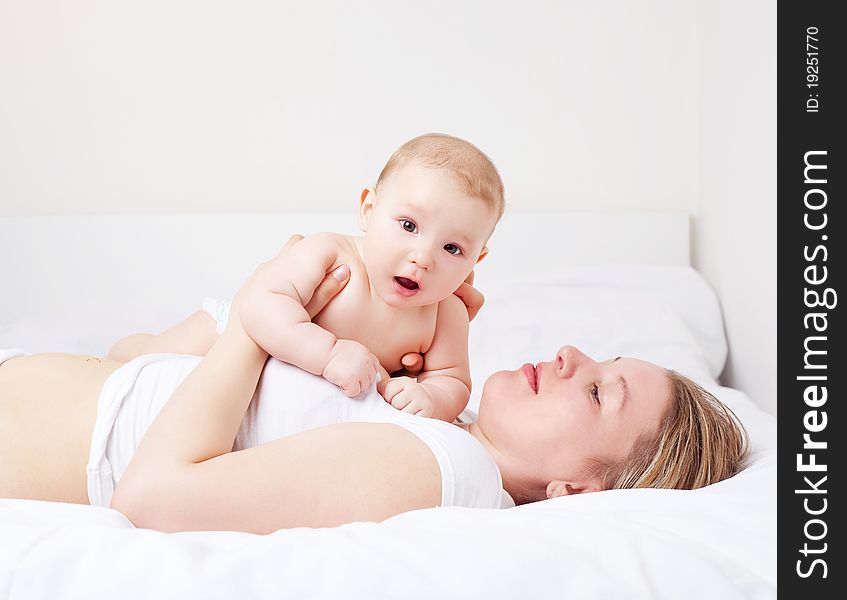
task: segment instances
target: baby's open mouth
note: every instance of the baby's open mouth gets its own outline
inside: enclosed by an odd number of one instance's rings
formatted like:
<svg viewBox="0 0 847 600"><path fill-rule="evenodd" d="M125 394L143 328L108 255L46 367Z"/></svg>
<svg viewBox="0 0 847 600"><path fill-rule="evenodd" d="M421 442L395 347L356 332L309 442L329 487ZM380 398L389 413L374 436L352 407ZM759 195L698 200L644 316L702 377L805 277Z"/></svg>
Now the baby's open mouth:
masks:
<svg viewBox="0 0 847 600"><path fill-rule="evenodd" d="M409 290L415 290L419 288L418 283L408 278L398 276L394 278L397 283L402 287Z"/></svg>

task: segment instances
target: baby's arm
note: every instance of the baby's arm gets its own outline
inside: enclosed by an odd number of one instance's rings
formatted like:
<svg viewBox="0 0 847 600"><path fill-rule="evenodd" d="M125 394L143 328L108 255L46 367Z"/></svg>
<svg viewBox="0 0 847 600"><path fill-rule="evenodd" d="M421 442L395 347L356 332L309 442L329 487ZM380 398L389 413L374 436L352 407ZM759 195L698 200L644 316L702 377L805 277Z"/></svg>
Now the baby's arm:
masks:
<svg viewBox="0 0 847 600"><path fill-rule="evenodd" d="M252 295L249 303L244 297L238 304L248 308L239 310L238 315L247 334L273 357L318 375L339 386L347 395L354 396L370 385L375 378L379 363L375 356L361 344L352 340L337 339L332 333L312 322L306 307L327 272L338 260L338 241L330 234L317 234L301 241L258 268L253 280L260 284L245 287L239 295Z"/></svg>
<svg viewBox="0 0 847 600"><path fill-rule="evenodd" d="M202 356L206 354L218 336L218 324L212 316L204 310L195 312L183 321L159 334L141 333L132 334L121 339L112 346L108 354L109 359L125 362L143 354L162 353L188 354ZM331 299L340 292L349 279L349 268L345 266L343 272L339 266L332 274L326 275L304 308L312 318L322 310ZM298 234L293 234L280 251L285 252L304 238Z"/></svg>
<svg viewBox="0 0 847 600"><path fill-rule="evenodd" d="M423 416L429 416L451 422L461 413L469 401L471 384L468 356L468 342L469 324L467 307L457 296L450 296L439 303L435 334L430 348L424 356L424 369L417 377L417 381L404 377L392 379L385 388L384 398L398 409Z"/></svg>

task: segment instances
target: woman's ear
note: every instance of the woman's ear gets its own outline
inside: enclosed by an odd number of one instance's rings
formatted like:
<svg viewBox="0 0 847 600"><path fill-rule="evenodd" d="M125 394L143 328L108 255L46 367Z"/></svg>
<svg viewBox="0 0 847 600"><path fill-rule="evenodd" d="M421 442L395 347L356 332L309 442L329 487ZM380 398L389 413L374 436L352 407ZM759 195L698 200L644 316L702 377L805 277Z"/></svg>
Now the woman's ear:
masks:
<svg viewBox="0 0 847 600"><path fill-rule="evenodd" d="M359 226L361 231L366 231L368 222L376 202L375 189L371 187L363 189L360 196L359 211Z"/></svg>
<svg viewBox="0 0 847 600"><path fill-rule="evenodd" d="M547 499L575 494L600 491L603 489L598 481L592 480L580 483L571 481L554 480L549 483L546 490Z"/></svg>
<svg viewBox="0 0 847 600"><path fill-rule="evenodd" d="M476 261L477 264L483 260L488 254L489 250L488 250L487 246L484 246L480 252L480 253Z"/></svg>

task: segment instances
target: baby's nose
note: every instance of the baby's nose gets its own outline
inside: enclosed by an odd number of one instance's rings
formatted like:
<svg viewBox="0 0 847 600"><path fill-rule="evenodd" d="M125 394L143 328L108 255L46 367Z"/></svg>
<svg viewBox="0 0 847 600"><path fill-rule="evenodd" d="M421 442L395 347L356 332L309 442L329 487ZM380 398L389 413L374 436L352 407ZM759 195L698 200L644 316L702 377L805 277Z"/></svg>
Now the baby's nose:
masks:
<svg viewBox="0 0 847 600"><path fill-rule="evenodd" d="M433 260L431 251L427 248L418 247L411 252L409 257L410 261L420 268L428 270L432 267Z"/></svg>

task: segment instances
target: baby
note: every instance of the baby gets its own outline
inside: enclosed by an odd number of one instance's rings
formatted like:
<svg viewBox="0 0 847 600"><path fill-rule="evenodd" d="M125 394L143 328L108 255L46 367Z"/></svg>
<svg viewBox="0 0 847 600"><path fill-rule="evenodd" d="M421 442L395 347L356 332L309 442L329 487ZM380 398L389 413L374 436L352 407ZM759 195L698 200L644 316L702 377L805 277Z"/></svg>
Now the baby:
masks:
<svg viewBox="0 0 847 600"><path fill-rule="evenodd" d="M401 357L411 352L424 355L423 371L414 379L406 377L391 378L382 395L398 410L453 422L468 402L471 386L467 351L468 315L464 302L452 294L488 252L486 244L504 209L503 184L495 167L481 151L465 140L441 134L426 134L406 142L389 158L375 186L364 189L360 195L359 222L363 238L323 232L304 238L261 267L261 277L270 277L274 288L240 315L245 330L272 356L320 376L339 386L348 396L356 396L373 382L381 364L389 373L402 369ZM311 320L304 307L327 272L342 264L350 266L350 283ZM182 351L177 339L170 349L157 345L154 351ZM121 354L117 344L109 355Z"/></svg>

